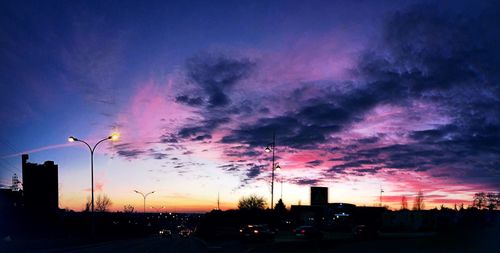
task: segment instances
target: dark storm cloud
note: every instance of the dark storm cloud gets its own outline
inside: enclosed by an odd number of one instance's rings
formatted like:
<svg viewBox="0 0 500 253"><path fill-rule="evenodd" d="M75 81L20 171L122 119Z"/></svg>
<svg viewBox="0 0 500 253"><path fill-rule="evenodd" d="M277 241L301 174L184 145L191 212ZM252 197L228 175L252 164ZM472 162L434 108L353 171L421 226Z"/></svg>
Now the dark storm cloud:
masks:
<svg viewBox="0 0 500 253"><path fill-rule="evenodd" d="M191 58L187 61L185 73L187 82L184 88L188 91L180 91L176 98L176 102L188 105L200 109L196 112L202 117L202 120L184 126L178 133L181 138L197 141L208 140L212 138L212 132L222 125L231 122L230 115L249 115L254 111L252 101L245 100L233 102L231 91L237 84L248 77L255 70L256 63L246 58L242 58L230 57L219 54L214 54L204 53ZM196 97L185 93L196 93Z"/></svg>
<svg viewBox="0 0 500 253"><path fill-rule="evenodd" d="M157 151L153 149L149 149L147 153L147 155L153 158L154 159L161 160L167 158L168 156L167 154Z"/></svg>
<svg viewBox="0 0 500 253"><path fill-rule="evenodd" d="M328 140L330 134L341 131L345 126L363 119L363 115L377 104L377 99L369 91L362 89L355 89L343 94L329 94L302 102L302 106L298 111L292 112L288 112L283 116L279 116L272 118L264 118L260 119L254 123L240 126L239 129L233 130L231 134L222 138L222 143L244 143L253 146L260 146L269 141L271 132L279 132L279 144L282 145L302 149L314 148L316 144L323 143Z"/></svg>
<svg viewBox="0 0 500 253"><path fill-rule="evenodd" d="M492 187L498 187L499 185L495 179L500 177L500 171L498 165L500 161L499 156L500 150L498 149L494 152L474 151L474 146L470 146L470 140L459 141L453 140L443 140L424 143L415 143L392 145L377 148L367 149L361 149L354 152L350 152L343 157L344 163L333 167L328 171L335 174L350 174L358 175L373 174L386 169L407 170L419 172L435 169L440 170L444 169L448 172L434 173L437 175L449 175L462 182L481 183L485 186Z"/></svg>
<svg viewBox="0 0 500 253"><path fill-rule="evenodd" d="M465 124L473 124L478 119L493 121L498 125L498 117L494 116L493 112L499 108L499 72L497 67L500 62L500 49L497 45L500 40L500 36L496 29L500 23L500 19L492 10L484 9L477 16L471 15L453 15L432 5L417 5L406 11L397 13L390 18L385 27L381 51L365 53L358 67L359 74L369 81L369 86L384 88L379 90L385 92L393 97L386 97L392 101L403 98L424 99L442 106L456 117L456 126L461 127ZM488 6L493 8L499 10L494 6ZM481 121L477 123L488 123Z"/></svg>
<svg viewBox="0 0 500 253"><path fill-rule="evenodd" d="M500 80L499 76L500 56L500 34L497 30L500 25L500 17L492 10L498 10L498 6L489 6L475 15L454 15L433 5L418 5L388 17L383 33L383 39L374 51L368 50L361 57L355 73L365 82L345 93L320 95L316 98L301 102L301 106L298 110L270 118L259 119L253 124L245 124L221 140L225 143L245 143L251 146L261 146L269 140L273 131L279 132L279 144L295 148L312 148L327 141L329 134L339 132L354 122L362 120L371 109L378 105L387 104L410 106L412 101L418 100L439 108L450 116L451 122L446 125L437 125L433 128L405 133L414 141L407 144L391 145L368 149L363 145L379 143L380 137L358 139L356 144L342 146L337 152L344 153L343 164L331 168L330 172L343 173L373 174L385 168L425 171L435 168L445 168L453 172L455 179L478 182L478 177L483 177L485 184L493 184L500 179L499 170L500 150L498 144L500 140Z"/></svg>
<svg viewBox="0 0 500 253"><path fill-rule="evenodd" d="M187 126L181 129L177 134L182 138L192 138L192 140L198 140L211 139L210 133L216 128L221 125L230 121L229 117L223 117L219 118L210 118L200 121L197 126Z"/></svg>
<svg viewBox="0 0 500 253"><path fill-rule="evenodd" d="M362 72L366 77L391 83L399 83L401 97L419 98L433 103L451 116L453 120L448 124L430 129L410 132L408 136L418 143L386 147L382 149L361 152L360 155L377 156L384 152L388 159L386 166L393 168L403 168L421 171L442 167L452 171L454 178L468 182L480 182L490 186L500 179L498 168L493 166L500 160L500 150L496 144L500 139L500 120L497 113L500 109L500 87L498 65L500 61L500 49L497 45L500 40L500 34L495 30L500 24L500 18L493 12L499 8L492 6L489 10L485 8L478 15L451 16L435 6L415 6L408 11L394 15L389 21L385 31L385 52L390 54L391 61L382 61L383 56L367 55L361 67Z"/></svg>
<svg viewBox="0 0 500 253"><path fill-rule="evenodd" d="M217 167L220 168L224 170L225 171L233 172L241 170L239 169L241 168L237 165L233 164L224 164L226 165L221 165Z"/></svg>
<svg viewBox="0 0 500 253"><path fill-rule="evenodd" d="M117 154L123 157L130 158L128 159L133 159L137 158L141 155L145 153L143 150L136 149L132 149L130 150L119 150L118 149Z"/></svg>
<svg viewBox="0 0 500 253"><path fill-rule="evenodd" d="M370 144L377 143L380 139L381 138L374 136L376 137L363 138L358 140L357 139L358 143L363 144Z"/></svg>
<svg viewBox="0 0 500 253"><path fill-rule="evenodd" d="M229 156L230 157L238 157L242 158L253 157L257 157L263 154L261 152L254 150L249 150L245 147L241 146L234 146L236 147L231 147L229 148L224 151L225 155Z"/></svg>
<svg viewBox="0 0 500 253"><path fill-rule="evenodd" d="M224 154L231 157L256 157L260 155L254 148L264 146L271 141L273 131L278 133L277 145L297 149L316 149L320 146L337 145L328 152L342 154L343 158L328 159L338 164L330 169L330 173L361 175L378 173L385 168L396 170L427 171L437 168L446 168L455 177L461 179L483 177L500 181L499 169L500 151L497 144L500 140L500 80L499 76L500 56L500 34L496 31L500 24L500 18L496 13L498 6L479 7L464 16L434 5L417 5L391 15L385 20L381 38L361 54L358 63L353 70L356 82L335 83L331 81L314 81L292 91L277 96L291 102L284 111L272 110L255 102L238 100L231 91L238 83L251 75L257 66L253 61L243 58L230 58L225 56L201 55L190 59L186 65L187 85L193 85L200 90L196 93L178 93L175 101L197 108L202 120L191 125L184 126L178 133L180 138L201 141L211 139L214 130L229 122L234 123L234 116L249 115L253 121L245 121L231 130L220 142L226 144L247 144L240 150L227 149ZM396 134L409 139L408 143L384 145L384 136L379 134L358 139L348 140L335 139L331 134L340 134L354 124L362 121L376 106L387 105L402 107L410 109L415 102L423 103L449 118L426 128ZM407 115L424 122L423 115ZM324 87L312 92L310 87ZM315 162L304 166L319 166Z"/></svg>
<svg viewBox="0 0 500 253"><path fill-rule="evenodd" d="M178 140L176 136L171 134L167 135L162 135L160 138L160 143L178 143Z"/></svg>
<svg viewBox="0 0 500 253"><path fill-rule="evenodd" d="M262 170L265 166L259 165L254 165L248 169L246 173L247 180L253 179L261 174Z"/></svg>
<svg viewBox="0 0 500 253"><path fill-rule="evenodd" d="M308 167L315 167L320 165L324 162L321 160L312 160L314 161L310 161L306 163Z"/></svg>
<svg viewBox="0 0 500 253"><path fill-rule="evenodd" d="M195 153L192 151L188 151L190 150L184 152L181 154L186 155L191 155Z"/></svg>
<svg viewBox="0 0 500 253"><path fill-rule="evenodd" d="M196 141L202 141L207 139L211 139L213 137L209 134L201 134L203 135L199 135L191 139L191 140Z"/></svg>
<svg viewBox="0 0 500 253"><path fill-rule="evenodd" d="M295 184L300 185L314 186L321 181L318 179L314 179L300 178L296 178L291 180L289 180Z"/></svg>
<svg viewBox="0 0 500 253"><path fill-rule="evenodd" d="M191 106L201 106L203 103L203 99L200 97L192 97L185 95L181 95L176 97L176 102L185 104Z"/></svg>
<svg viewBox="0 0 500 253"><path fill-rule="evenodd" d="M131 143L119 143L121 144L117 144L113 145L113 149L115 149L117 154L128 159L136 159L140 156L147 153L145 150L143 150L135 148L133 144Z"/></svg>
<svg viewBox="0 0 500 253"><path fill-rule="evenodd" d="M255 63L247 59L239 59L231 58L220 55L201 54L188 60L186 65L187 71L187 77L204 91L208 97L208 107L216 107L225 106L230 103L230 99L227 93L236 83L248 76L251 71L255 67Z"/></svg>

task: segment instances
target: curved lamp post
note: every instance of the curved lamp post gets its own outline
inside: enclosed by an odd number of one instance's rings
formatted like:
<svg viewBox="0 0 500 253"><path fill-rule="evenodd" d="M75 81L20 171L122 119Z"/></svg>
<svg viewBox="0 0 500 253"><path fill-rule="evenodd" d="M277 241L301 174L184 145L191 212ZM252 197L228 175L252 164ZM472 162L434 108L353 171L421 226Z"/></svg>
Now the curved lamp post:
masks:
<svg viewBox="0 0 500 253"><path fill-rule="evenodd" d="M162 210L166 207L165 206L157 207L151 206L151 209L153 209L158 213L161 215L162 214Z"/></svg>
<svg viewBox="0 0 500 253"><path fill-rule="evenodd" d="M119 134L117 133L113 133L113 134L107 137L100 140L92 147L85 141L77 138L73 136L68 137L68 141L71 142L79 142L83 143L89 148L91 159L91 203L92 223L92 235L94 231L94 183L93 172L94 154L96 147L101 143L107 140L110 140L115 141L119 139Z"/></svg>
<svg viewBox="0 0 500 253"><path fill-rule="evenodd" d="M266 153L272 152L272 175L271 194L271 208L273 211L274 207L274 202L273 204L274 198L273 200L274 192L274 184L275 170L279 170L281 169L279 165L280 164L275 163L275 151L276 141L275 132L273 132L273 142L267 145L266 149L265 147L265 152L268 152Z"/></svg>
<svg viewBox="0 0 500 253"><path fill-rule="evenodd" d="M152 191L150 192L145 194L139 191L135 190L133 191L143 196L144 202L143 213L145 213L146 207L146 197L149 195L154 193L156 191Z"/></svg>

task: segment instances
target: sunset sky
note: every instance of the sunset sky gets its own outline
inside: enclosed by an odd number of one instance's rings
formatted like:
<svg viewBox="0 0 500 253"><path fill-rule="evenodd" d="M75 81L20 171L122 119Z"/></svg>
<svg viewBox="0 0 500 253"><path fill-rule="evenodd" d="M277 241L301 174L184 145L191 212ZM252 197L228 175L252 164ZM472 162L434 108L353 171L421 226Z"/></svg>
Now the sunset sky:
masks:
<svg viewBox="0 0 500 253"><path fill-rule="evenodd" d="M276 159L282 169L277 172L274 200L282 196L285 204L309 204L309 186L329 186L329 201L371 205L379 204L380 189L384 189L383 204L399 209L402 196L407 196L410 208L417 191L424 192L426 208L464 203L467 207L477 191L500 191L500 5L493 1L405 1L30 1L0 1L0 185L7 187L14 172L21 176L21 153L29 153L31 162L55 161L59 166L60 207L81 211L90 192L90 153L83 144L66 142L71 134L92 144L116 131L122 135L119 141L102 143L97 149L94 172L96 193L108 195L113 202L113 210L122 210L128 203L142 210L142 197L132 191L157 191L148 197L148 207L170 211L208 211L216 207L218 193L222 209L235 208L239 197L256 194L270 201L271 155L263 151L276 132Z"/></svg>

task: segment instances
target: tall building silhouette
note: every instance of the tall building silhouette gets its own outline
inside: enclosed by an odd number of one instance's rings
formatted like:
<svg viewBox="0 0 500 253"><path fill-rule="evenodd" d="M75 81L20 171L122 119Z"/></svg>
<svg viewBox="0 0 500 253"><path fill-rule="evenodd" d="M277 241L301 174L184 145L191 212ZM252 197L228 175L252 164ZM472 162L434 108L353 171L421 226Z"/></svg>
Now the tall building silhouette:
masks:
<svg viewBox="0 0 500 253"><path fill-rule="evenodd" d="M58 210L58 166L52 161L47 161L42 164L30 163L26 161L30 158L28 154L22 154L22 169L24 204L27 209L38 212L53 212Z"/></svg>
<svg viewBox="0 0 500 253"><path fill-rule="evenodd" d="M313 205L327 205L328 203L328 188L326 187L311 187L310 190L311 195L310 196L310 204Z"/></svg>

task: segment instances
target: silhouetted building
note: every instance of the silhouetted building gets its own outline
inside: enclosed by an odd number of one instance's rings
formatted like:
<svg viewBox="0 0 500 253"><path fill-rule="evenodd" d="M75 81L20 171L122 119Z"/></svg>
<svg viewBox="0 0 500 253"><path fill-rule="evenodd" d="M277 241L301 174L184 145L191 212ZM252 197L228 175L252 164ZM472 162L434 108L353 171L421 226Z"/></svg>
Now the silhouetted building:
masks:
<svg viewBox="0 0 500 253"><path fill-rule="evenodd" d="M292 205L290 211L290 216L294 224L299 225L310 225L325 229L329 229L349 231L354 225L358 225L360 224L380 227L382 214L385 208L377 207L359 207L353 204L345 203L328 203L328 187L311 187L311 197L310 201L311 205L307 206L296 205Z"/></svg>
<svg viewBox="0 0 500 253"><path fill-rule="evenodd" d="M326 187L311 187L310 189L311 193L310 198L310 204L313 205L324 205L328 204L328 188Z"/></svg>
<svg viewBox="0 0 500 253"><path fill-rule="evenodd" d="M12 183L11 187L12 191L19 191L20 189L19 187L20 183L19 179L16 173L15 172L12 178Z"/></svg>
<svg viewBox="0 0 500 253"><path fill-rule="evenodd" d="M21 208L22 206L22 191L15 191L11 189L0 189L0 209L6 209Z"/></svg>
<svg viewBox="0 0 500 253"><path fill-rule="evenodd" d="M22 169L24 204L27 209L38 212L53 212L58 210L58 166L52 161L47 161L43 164L30 163L26 161L29 159L28 154L22 154Z"/></svg>

